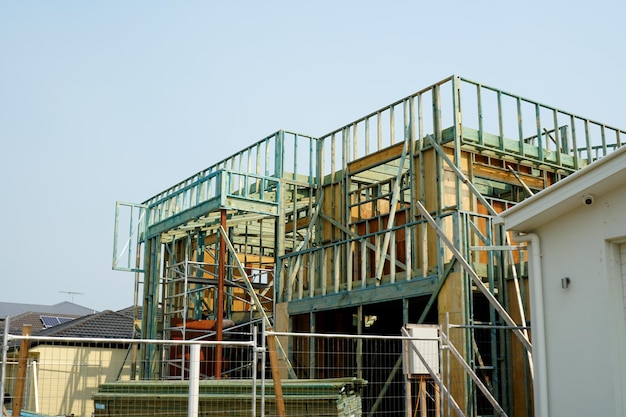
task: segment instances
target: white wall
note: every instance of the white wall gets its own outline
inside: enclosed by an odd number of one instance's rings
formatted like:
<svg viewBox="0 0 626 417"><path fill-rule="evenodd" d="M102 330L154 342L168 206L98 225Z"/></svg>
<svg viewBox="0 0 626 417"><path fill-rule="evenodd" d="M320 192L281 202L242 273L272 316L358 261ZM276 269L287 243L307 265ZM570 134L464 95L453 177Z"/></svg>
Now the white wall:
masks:
<svg viewBox="0 0 626 417"><path fill-rule="evenodd" d="M626 321L624 317L624 290L620 266L619 243L626 240L626 186L601 196L597 196L592 206L581 205L572 212L535 230L541 240L547 359L548 393L550 416L626 416L626 406L622 397L626 395ZM571 281L569 288L561 288L561 278L569 277Z"/></svg>
<svg viewBox="0 0 626 417"><path fill-rule="evenodd" d="M626 322L626 243L619 244L620 273L622 281L622 297L624 304L624 318Z"/></svg>

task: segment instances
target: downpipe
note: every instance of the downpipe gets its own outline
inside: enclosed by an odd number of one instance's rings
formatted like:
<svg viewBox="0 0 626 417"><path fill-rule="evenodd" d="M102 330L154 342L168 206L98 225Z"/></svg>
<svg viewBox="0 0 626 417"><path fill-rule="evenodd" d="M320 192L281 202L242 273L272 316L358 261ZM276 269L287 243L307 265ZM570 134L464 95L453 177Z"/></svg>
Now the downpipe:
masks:
<svg viewBox="0 0 626 417"><path fill-rule="evenodd" d="M547 375L546 348L544 310L542 269L541 265L542 257L540 241L539 236L534 233L520 233L516 231L512 231L515 242L525 242L530 244L529 256L530 266L531 289L532 293L531 304L533 307L533 315L531 319L531 328L534 336L533 341L533 357L535 378L534 379L534 388L535 402L534 400L535 415L539 417L548 417Z"/></svg>

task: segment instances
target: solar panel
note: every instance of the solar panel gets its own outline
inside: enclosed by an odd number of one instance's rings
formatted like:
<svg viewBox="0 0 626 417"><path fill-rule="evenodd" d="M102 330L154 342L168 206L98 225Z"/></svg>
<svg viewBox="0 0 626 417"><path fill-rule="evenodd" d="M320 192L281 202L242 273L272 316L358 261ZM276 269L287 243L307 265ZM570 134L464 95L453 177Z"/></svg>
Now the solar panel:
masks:
<svg viewBox="0 0 626 417"><path fill-rule="evenodd" d="M40 318L44 326L44 328L48 328L73 320L73 318L65 317L52 316L48 316L42 315Z"/></svg>
<svg viewBox="0 0 626 417"><path fill-rule="evenodd" d="M40 317L45 328L46 328L52 327L59 324L58 318L57 317L49 316L42 316Z"/></svg>

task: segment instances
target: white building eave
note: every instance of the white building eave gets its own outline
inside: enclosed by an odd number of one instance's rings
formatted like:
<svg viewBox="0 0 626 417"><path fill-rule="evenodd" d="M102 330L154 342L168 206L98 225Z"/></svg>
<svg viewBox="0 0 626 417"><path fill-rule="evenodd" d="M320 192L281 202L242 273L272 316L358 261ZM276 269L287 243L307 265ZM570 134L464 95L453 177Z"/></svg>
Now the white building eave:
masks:
<svg viewBox="0 0 626 417"><path fill-rule="evenodd" d="M593 204L598 204L598 197L619 186L626 184L626 145L597 161L500 214L501 218L505 224L506 229L522 232L531 232L541 225L561 216L577 207L585 206L585 196L592 196Z"/></svg>

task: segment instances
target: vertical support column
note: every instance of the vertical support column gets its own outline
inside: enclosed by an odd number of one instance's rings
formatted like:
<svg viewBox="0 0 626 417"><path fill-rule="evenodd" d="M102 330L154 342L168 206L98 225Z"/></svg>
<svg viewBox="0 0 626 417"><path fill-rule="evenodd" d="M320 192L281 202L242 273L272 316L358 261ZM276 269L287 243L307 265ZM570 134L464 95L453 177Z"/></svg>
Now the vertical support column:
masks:
<svg viewBox="0 0 626 417"><path fill-rule="evenodd" d="M416 111L415 96L411 96L408 102L408 116L409 120L407 133L410 139L409 158L409 178L410 186L409 191L410 195L409 218L408 223L416 219L415 210L412 202L417 198L416 193L416 186L417 182L415 161L417 140L417 130L419 127L416 120ZM411 280L413 273L413 266L417 260L415 257L417 246L413 246L413 242L417 242L416 238L416 227L410 227L405 229L406 255L406 262L407 280ZM418 97L418 106L421 102L421 94Z"/></svg>
<svg viewBox="0 0 626 417"><path fill-rule="evenodd" d="M154 278L153 270L155 269L154 260L155 262L154 255L152 248L155 243L155 239L153 238L147 241L145 248L145 276L143 302L143 307L149 310L142 315L142 338L150 339L153 335L152 329L154 328L152 321L154 317L152 314L153 297L152 284Z"/></svg>
<svg viewBox="0 0 626 417"><path fill-rule="evenodd" d="M200 367L200 345L196 343L190 346L190 359L189 382L188 405L188 417L198 417L199 405L199 389Z"/></svg>
<svg viewBox="0 0 626 417"><path fill-rule="evenodd" d="M285 224L286 214L285 199L286 193L285 184L281 181L278 182L278 193L277 200L279 204L279 212L275 222L275 259L279 260L276 265L274 289L274 303L281 303L289 300L286 296L289 284L289 275L284 268L284 262L282 258L285 254L285 235L286 231Z"/></svg>
<svg viewBox="0 0 626 417"><path fill-rule="evenodd" d="M141 251L144 250L147 244L145 242L142 244L138 242L137 246L135 264L136 270L134 277L134 288L133 311L133 319L135 322L138 320L139 314L140 287L142 274L145 282L145 252L144 255L144 265L141 265ZM138 347L135 343L132 347L131 374L131 380L135 380L137 376ZM144 232L146 230L147 220L149 214L148 209L146 209L143 227ZM142 239L138 239L138 241L142 241Z"/></svg>
<svg viewBox="0 0 626 417"><path fill-rule="evenodd" d="M433 120L433 133L435 137L437 143L441 143L442 137L442 127L441 112L440 89L440 84L435 84L432 89L432 104L433 110L432 114Z"/></svg>
<svg viewBox="0 0 626 417"><path fill-rule="evenodd" d="M441 158L436 153L433 157L433 171L435 175L434 180L435 184L434 191L434 198L429 208L434 209L438 220L443 208L445 204L444 185L444 170L441 162ZM433 125L435 140L436 144L441 144L443 135L442 130L441 99L441 88L438 84L433 87L432 97L433 103ZM441 254L439 250L437 250L437 266L441 269ZM425 202L428 203L428 198Z"/></svg>
<svg viewBox="0 0 626 417"><path fill-rule="evenodd" d="M309 337L309 378L313 379L317 377L317 339L314 337ZM310 312L309 317L310 333L316 333L317 329L316 324L316 312Z"/></svg>
<svg viewBox="0 0 626 417"><path fill-rule="evenodd" d="M260 403L260 416L265 417L265 393L266 371L266 354L267 350L266 345L266 326L264 320L260 323L262 327L260 355L261 355L261 372Z"/></svg>
<svg viewBox="0 0 626 417"><path fill-rule="evenodd" d="M283 178L284 170L284 131L280 130L275 136L276 140L275 146L274 165L275 169L274 176L277 178Z"/></svg>
<svg viewBox="0 0 626 417"><path fill-rule="evenodd" d="M362 361L363 353L363 340L359 337L357 340L357 351L356 355L357 369L357 378L362 379L363 377L363 365ZM364 320L363 319L363 306L359 305L357 308L357 335L362 337L363 324Z"/></svg>
<svg viewBox="0 0 626 417"><path fill-rule="evenodd" d="M224 291L226 252L226 244L224 236L220 236L219 244L218 263L218 281L216 317L216 340L220 343L223 339L223 326L224 304ZM222 348L221 344L216 345L215 368L215 379L221 379L222 363ZM222 228L226 231L226 209L220 209L220 223Z"/></svg>
<svg viewBox="0 0 626 417"><path fill-rule="evenodd" d="M257 415L256 411L257 403L257 383L258 361L259 352L258 345L258 329L256 324L252 328L253 332L252 336L253 340L253 345L251 349L252 361L251 377L252 381L251 404L251 416L256 417ZM260 415L263 416L263 414Z"/></svg>
<svg viewBox="0 0 626 417"><path fill-rule="evenodd" d="M146 243L144 261L146 264L144 269L145 273L144 294L142 324L142 337L146 339L156 339L158 326L158 295L160 264L160 236L153 236ZM148 379L152 378L154 353L156 350L156 345L148 344L142 348L140 379Z"/></svg>
<svg viewBox="0 0 626 417"><path fill-rule="evenodd" d="M224 317L232 317L232 296L233 288L229 287L224 287L224 310ZM233 252L227 251L225 261L225 265L231 265L236 264L236 261L232 258L237 255ZM232 281L234 278L234 268L228 268L225 272L225 279ZM235 236L235 231L233 227L229 227L228 231L228 239L233 243ZM259 256L259 262L261 262L262 256ZM244 256L244 265L245 263L245 254Z"/></svg>
<svg viewBox="0 0 626 417"><path fill-rule="evenodd" d="M460 100L461 93L460 84L460 80L458 76L454 76L452 79L453 99L453 119L455 135L454 144L454 163L460 171L461 169L461 149L463 137L462 128L462 120ZM461 182L457 175L455 181L455 193L457 208L459 210L463 209L461 195ZM480 116L482 126L482 113Z"/></svg>
<svg viewBox="0 0 626 417"><path fill-rule="evenodd" d="M538 157L542 162L544 158L544 147L548 144L547 137L544 143L542 139L542 134L541 117L541 113L539 104L535 104L535 112L536 126L537 132L536 130L537 139Z"/></svg>
<svg viewBox="0 0 626 417"><path fill-rule="evenodd" d="M196 261L202 264L204 263L204 250L205 238L206 232L202 231L198 231L195 237L196 239ZM204 291L193 291L193 297L194 319L202 319L202 312L203 308L202 304L204 293ZM198 278L204 278L204 266L202 266L196 270L195 275ZM189 248L191 253L191 247L190 248Z"/></svg>
<svg viewBox="0 0 626 417"><path fill-rule="evenodd" d="M343 186L341 204L341 208L343 215L343 224L348 228L350 224L351 216L350 177L348 170L348 166L350 159L350 127L344 127L341 135L342 143L342 171L343 175L342 184ZM348 273L348 269L352 265L348 262L351 257L351 247L348 243L341 246L339 264L342 272L338 275L339 281L335 283L338 291L342 284L347 284L351 277ZM349 233L341 229L340 233L344 242L349 238Z"/></svg>
<svg viewBox="0 0 626 417"><path fill-rule="evenodd" d="M409 348L408 341L404 340L402 343L403 349L402 359L403 363L403 368L405 407L405 417L413 417L412 406L412 396L411 381L409 377L408 367L409 361ZM403 298L402 301L403 306L402 310L403 316L403 327L406 327L406 325L409 321L409 301L407 298Z"/></svg>

